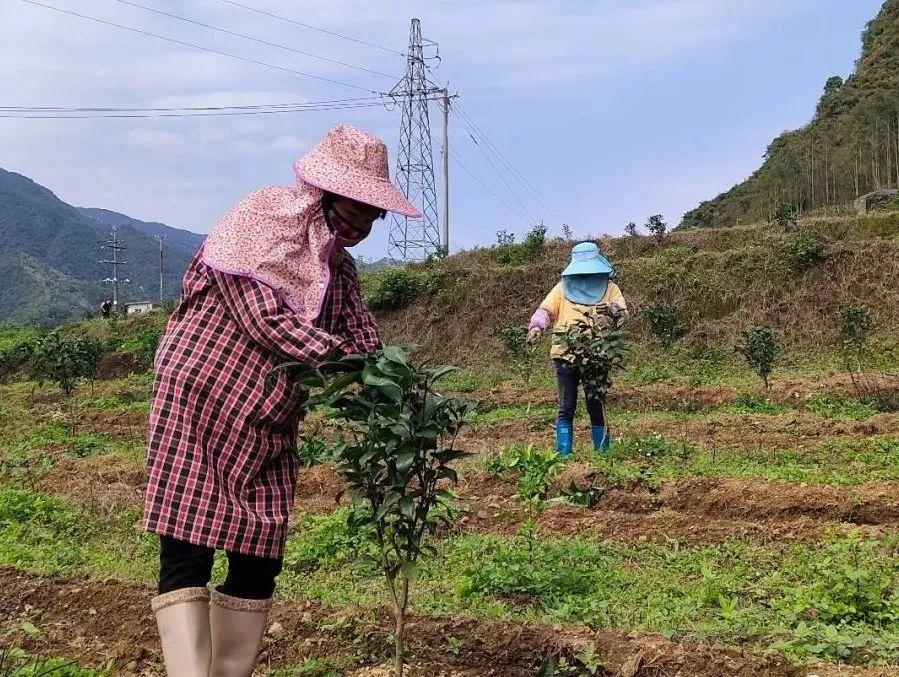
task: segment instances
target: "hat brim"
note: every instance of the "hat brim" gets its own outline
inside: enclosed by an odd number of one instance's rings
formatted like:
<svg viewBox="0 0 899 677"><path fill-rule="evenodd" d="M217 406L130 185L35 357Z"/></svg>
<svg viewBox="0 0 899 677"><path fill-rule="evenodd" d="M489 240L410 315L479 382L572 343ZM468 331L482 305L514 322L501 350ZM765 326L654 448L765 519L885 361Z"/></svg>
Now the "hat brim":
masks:
<svg viewBox="0 0 899 677"><path fill-rule="evenodd" d="M571 262L562 272L562 276L597 274L602 274L611 275L614 269L609 265L598 260Z"/></svg>
<svg viewBox="0 0 899 677"><path fill-rule="evenodd" d="M389 181L374 177L348 172L337 174L327 171L318 171L301 160L296 163L296 174L302 180L322 190L355 200L391 212L412 218L422 218L422 213L403 194L400 190Z"/></svg>

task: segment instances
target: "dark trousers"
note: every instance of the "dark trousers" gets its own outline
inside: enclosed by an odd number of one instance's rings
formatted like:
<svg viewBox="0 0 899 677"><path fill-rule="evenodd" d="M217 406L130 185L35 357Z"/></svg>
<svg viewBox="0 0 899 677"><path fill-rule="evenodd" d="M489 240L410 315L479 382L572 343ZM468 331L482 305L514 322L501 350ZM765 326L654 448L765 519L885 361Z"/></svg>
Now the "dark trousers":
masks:
<svg viewBox="0 0 899 677"><path fill-rule="evenodd" d="M159 594L190 587L205 587L211 579L215 551L211 548L192 544L166 536L160 536L160 569ZM223 584L216 587L219 592L234 597L259 600L271 598L275 588L275 579L282 569L282 559L260 557L232 552L226 552L228 563L227 575Z"/></svg>
<svg viewBox="0 0 899 677"><path fill-rule="evenodd" d="M555 361L559 397L558 420L570 422L574 420L581 377L579 368L563 360L557 359ZM587 409L592 426L605 426L604 404L602 399L596 399L586 398Z"/></svg>

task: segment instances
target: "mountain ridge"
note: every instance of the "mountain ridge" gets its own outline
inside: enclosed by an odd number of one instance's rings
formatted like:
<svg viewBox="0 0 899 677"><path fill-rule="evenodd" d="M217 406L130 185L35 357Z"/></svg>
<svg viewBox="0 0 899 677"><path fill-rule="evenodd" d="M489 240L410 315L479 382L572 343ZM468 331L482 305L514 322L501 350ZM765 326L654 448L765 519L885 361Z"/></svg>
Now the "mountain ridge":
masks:
<svg viewBox="0 0 899 677"><path fill-rule="evenodd" d="M107 210L91 210L98 218L88 216L84 211L61 200L48 188L21 174L0 169L0 314L0 322L36 322L54 324L74 319L97 308L101 301L111 295L111 290L101 281L110 276L110 267L99 262L107 257L101 247L105 238L105 229L117 220L119 238L126 248L122 258L128 262L118 274L131 282L120 287L121 299L156 298L159 293L158 242L149 233L153 228L173 238L167 245L163 277L163 296L171 298L180 295L181 278L195 251L194 243L202 242L204 236L159 224L144 222Z"/></svg>
<svg viewBox="0 0 899 677"><path fill-rule="evenodd" d="M853 73L846 80L836 74L827 79L811 120L803 127L783 133L768 146L761 166L743 181L685 214L679 227L724 227L770 220L780 205L788 204L796 214L801 214L822 208L845 208L857 197L872 191L899 185L899 0L886 0L877 16L867 23L861 37L862 48Z"/></svg>

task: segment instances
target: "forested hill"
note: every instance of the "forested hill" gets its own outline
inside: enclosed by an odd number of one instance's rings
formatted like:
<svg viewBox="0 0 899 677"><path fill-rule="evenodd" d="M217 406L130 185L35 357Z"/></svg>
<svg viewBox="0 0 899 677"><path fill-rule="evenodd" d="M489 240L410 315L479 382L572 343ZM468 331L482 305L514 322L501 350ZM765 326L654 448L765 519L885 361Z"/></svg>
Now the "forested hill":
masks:
<svg viewBox="0 0 899 677"><path fill-rule="evenodd" d="M0 325L6 322L52 324L79 318L89 311L96 311L101 300L110 295L110 289L101 282L110 275L110 268L99 261L108 257L100 248L110 225L117 225L121 242L126 248L123 258L129 263L118 275L131 281L122 288L122 300L156 298L158 294L158 243L153 236L157 231L167 235L163 293L170 298L179 296L182 275L203 236L155 224L147 224L116 213L96 210L90 215L62 201L48 189L21 175L0 169Z"/></svg>
<svg viewBox="0 0 899 677"><path fill-rule="evenodd" d="M716 227L737 225L768 219L778 203L789 202L800 214L822 206L848 204L856 197L877 189L899 186L899 0L887 0L876 18L868 23L862 35L862 51L854 73L844 82L840 76L832 76L827 81L811 122L803 128L783 134L770 144L761 167L747 180L684 215L681 227Z"/></svg>

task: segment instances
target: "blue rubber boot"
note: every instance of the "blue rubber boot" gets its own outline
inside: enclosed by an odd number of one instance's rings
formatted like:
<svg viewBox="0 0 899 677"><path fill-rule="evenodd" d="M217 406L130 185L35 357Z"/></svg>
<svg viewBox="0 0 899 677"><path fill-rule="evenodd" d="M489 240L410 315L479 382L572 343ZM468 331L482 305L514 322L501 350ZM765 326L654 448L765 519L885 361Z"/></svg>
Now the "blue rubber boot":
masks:
<svg viewBox="0 0 899 677"><path fill-rule="evenodd" d="M556 423L556 449L560 456L566 457L571 455L573 444L573 422L560 420Z"/></svg>
<svg viewBox="0 0 899 677"><path fill-rule="evenodd" d="M609 450L611 443L611 437L608 428L604 426L592 426L591 431L592 439L595 451L603 452Z"/></svg>

